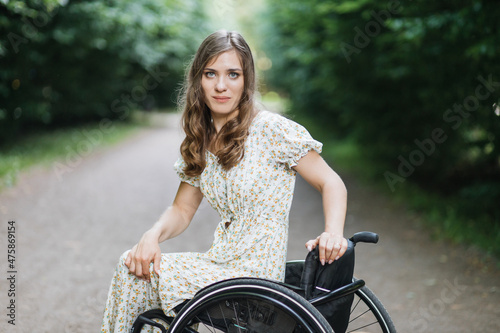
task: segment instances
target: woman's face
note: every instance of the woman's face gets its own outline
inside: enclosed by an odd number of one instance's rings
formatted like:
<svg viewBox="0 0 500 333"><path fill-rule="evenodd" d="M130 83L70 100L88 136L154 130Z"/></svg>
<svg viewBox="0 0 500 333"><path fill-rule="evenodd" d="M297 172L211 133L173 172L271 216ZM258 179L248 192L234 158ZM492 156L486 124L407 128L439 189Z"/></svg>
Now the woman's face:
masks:
<svg viewBox="0 0 500 333"><path fill-rule="evenodd" d="M232 50L223 53L208 63L203 72L201 83L204 94L205 102L211 111L214 121L222 122L224 123L238 114L238 107L244 88L244 81L242 65L236 51Z"/></svg>

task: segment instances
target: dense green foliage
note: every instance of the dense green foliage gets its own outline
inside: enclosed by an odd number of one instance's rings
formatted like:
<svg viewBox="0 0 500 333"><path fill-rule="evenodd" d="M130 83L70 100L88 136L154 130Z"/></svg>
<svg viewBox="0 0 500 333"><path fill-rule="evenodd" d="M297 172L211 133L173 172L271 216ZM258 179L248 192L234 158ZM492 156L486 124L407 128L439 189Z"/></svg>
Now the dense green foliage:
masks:
<svg viewBox="0 0 500 333"><path fill-rule="evenodd" d="M444 211L451 209L455 215L483 224L491 230L497 230L500 223L500 109L495 107L500 95L500 20L500 5L494 0L434 1L315 0L305 2L300 0L271 0L267 15L266 38L263 47L274 63L268 79L275 88L289 95L295 112L314 117L332 137L353 139L362 154L377 172L377 177L385 181L391 191L397 191L409 182L416 183L429 191L454 197L459 204L454 207L443 207Z"/></svg>
<svg viewBox="0 0 500 333"><path fill-rule="evenodd" d="M14 138L27 130L57 127L105 118L114 119L127 119L131 110L139 106L146 109L171 105L175 102L175 91L181 81L185 65L198 46L200 39L205 34L203 17L198 0L104 0L86 1L28 0L24 1L3 1L0 5L0 142Z"/></svg>

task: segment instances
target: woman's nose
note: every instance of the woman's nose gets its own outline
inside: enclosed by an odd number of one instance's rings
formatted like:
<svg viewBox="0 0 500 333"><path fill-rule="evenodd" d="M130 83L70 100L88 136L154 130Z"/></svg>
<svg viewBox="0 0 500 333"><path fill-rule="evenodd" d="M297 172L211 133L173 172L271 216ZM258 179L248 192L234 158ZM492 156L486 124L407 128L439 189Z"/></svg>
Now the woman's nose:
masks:
<svg viewBox="0 0 500 333"><path fill-rule="evenodd" d="M221 92L228 90L225 82L224 77L220 77L217 82L215 87L216 91Z"/></svg>

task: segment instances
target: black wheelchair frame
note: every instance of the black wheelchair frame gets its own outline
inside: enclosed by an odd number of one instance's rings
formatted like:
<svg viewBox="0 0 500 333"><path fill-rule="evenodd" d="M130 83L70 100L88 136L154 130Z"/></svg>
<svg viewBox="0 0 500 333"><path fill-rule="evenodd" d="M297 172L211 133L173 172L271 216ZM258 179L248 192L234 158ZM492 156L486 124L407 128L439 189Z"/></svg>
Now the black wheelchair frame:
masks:
<svg viewBox="0 0 500 333"><path fill-rule="evenodd" d="M285 283L255 278L240 278L224 280L203 288L193 297L175 308L176 317L169 317L160 309L149 310L138 316L129 333L139 333L144 326L150 326L150 330L175 333L222 332L261 333L265 332L282 333L293 333L308 332L312 333L327 332L343 333L348 332L372 332L395 333L396 329L387 311L374 293L365 286L364 280L353 278L352 282L332 290L327 290L317 287L320 291L311 296L297 280L295 276L294 280L285 278ZM378 243L378 235L370 232L361 232L348 239L354 261L354 247L358 242ZM305 260L287 261L287 272L293 270L303 273ZM336 301L340 305L347 304L350 309L341 309L341 316L325 311L325 307L332 308Z"/></svg>

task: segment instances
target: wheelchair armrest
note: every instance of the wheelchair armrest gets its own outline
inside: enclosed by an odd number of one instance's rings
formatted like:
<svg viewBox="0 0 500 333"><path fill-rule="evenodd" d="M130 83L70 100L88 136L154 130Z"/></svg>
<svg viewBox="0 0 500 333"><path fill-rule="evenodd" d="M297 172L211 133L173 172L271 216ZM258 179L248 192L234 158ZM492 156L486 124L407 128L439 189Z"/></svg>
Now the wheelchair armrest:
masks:
<svg viewBox="0 0 500 333"><path fill-rule="evenodd" d="M364 280L356 280L351 283L335 290L327 292L326 294L316 297L310 300L310 303L315 306L320 305L356 292L359 289L366 285L365 284Z"/></svg>

